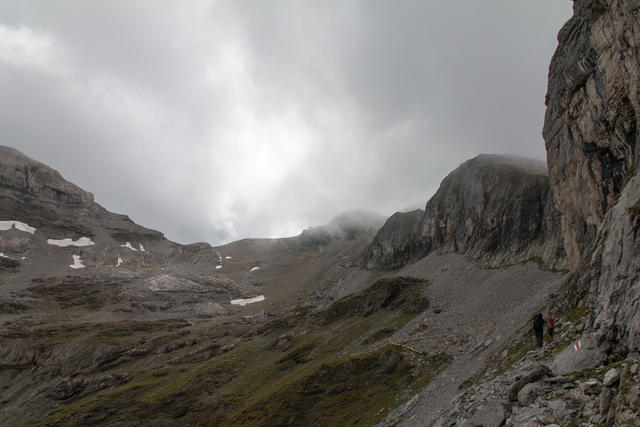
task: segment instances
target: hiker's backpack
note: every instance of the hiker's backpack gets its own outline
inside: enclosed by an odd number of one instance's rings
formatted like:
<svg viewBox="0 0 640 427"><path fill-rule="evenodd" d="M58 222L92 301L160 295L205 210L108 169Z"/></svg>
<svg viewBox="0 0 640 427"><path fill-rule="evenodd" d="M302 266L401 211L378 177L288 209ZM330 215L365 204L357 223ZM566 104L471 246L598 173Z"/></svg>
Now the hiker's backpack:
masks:
<svg viewBox="0 0 640 427"><path fill-rule="evenodd" d="M533 329L535 330L539 330L543 328L544 324L544 320L541 314L538 314L534 317L533 322Z"/></svg>
<svg viewBox="0 0 640 427"><path fill-rule="evenodd" d="M552 318L550 317L548 317L547 321L549 329L550 328L554 328L555 326Z"/></svg>

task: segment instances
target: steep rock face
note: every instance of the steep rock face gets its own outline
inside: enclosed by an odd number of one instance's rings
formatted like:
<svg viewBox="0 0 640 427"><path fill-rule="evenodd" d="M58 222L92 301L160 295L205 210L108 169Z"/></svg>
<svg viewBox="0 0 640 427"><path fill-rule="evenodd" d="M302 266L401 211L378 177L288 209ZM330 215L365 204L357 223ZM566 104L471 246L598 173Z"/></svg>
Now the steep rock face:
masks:
<svg viewBox="0 0 640 427"><path fill-rule="evenodd" d="M575 302L584 297L592 314L591 327L600 333L602 339L614 344L623 351L640 349L640 318L637 311L640 294L639 270L640 246L638 242L640 186L637 175L640 109L640 3L633 0L575 0L574 15L560 31L559 44L550 67L544 134L547 148L550 175L556 201L561 212L564 240L575 272L566 292Z"/></svg>
<svg viewBox="0 0 640 427"><path fill-rule="evenodd" d="M549 171L555 199L562 216L562 226L565 244L573 269L577 268L583 258L585 250L590 248L607 210L621 191L627 174L631 174L638 153L639 133L637 125L640 112L640 4L634 0L575 0L574 15L561 30L558 37L559 45L550 65L546 115L543 133L546 142Z"/></svg>
<svg viewBox="0 0 640 427"><path fill-rule="evenodd" d="M640 177L636 176L626 186L618 202L610 209L598 234L594 252L581 279L590 285L587 301L593 312L592 325L594 329L604 332L602 337L631 349L640 350Z"/></svg>
<svg viewBox="0 0 640 427"><path fill-rule="evenodd" d="M29 270L45 269L44 262L51 259L50 255L70 252L74 246L56 249L48 243L49 239L55 240L89 238L92 244L76 251L91 271L112 272L129 272L137 274L144 270L158 270L165 264L177 273L188 272L214 272L220 256L209 244L203 243L184 246L170 241L161 233L134 223L128 216L110 212L95 201L93 195L63 178L60 173L48 166L30 158L10 147L0 146L0 221L20 221L36 229L35 234L17 233L12 230L4 231L0 237L0 250L15 258L37 256L42 257L43 265ZM116 265L119 258L125 264L121 267ZM63 268L68 269L66 263Z"/></svg>
<svg viewBox="0 0 640 427"><path fill-rule="evenodd" d="M421 238L422 221L424 217L424 210L419 209L409 212L400 212L396 213L390 217L376 235L373 241L367 249L363 257L363 262L366 267L371 269L379 266L383 266L387 268L398 268L403 266L412 261L420 258L426 254L424 245Z"/></svg>
<svg viewBox="0 0 640 427"><path fill-rule="evenodd" d="M496 266L515 263L534 258L551 268L562 268L565 263L565 255L562 246L556 211L552 200L544 163L532 160L490 155L481 155L463 164L444 179L435 195L428 202L422 218L417 222L417 212L402 214L389 220L380 231L364 257L364 264L370 268L381 267L398 267L436 250L464 253L489 265Z"/></svg>
<svg viewBox="0 0 640 427"><path fill-rule="evenodd" d="M70 233L79 236L94 237L97 223L105 228L113 239L124 241L131 240L144 241L164 239L162 233L139 226L132 221L125 215L111 213L95 202L92 194L83 190L65 179L55 170L26 156L13 148L0 146L0 218L8 220L19 219L39 229L44 229L51 235L65 236Z"/></svg>

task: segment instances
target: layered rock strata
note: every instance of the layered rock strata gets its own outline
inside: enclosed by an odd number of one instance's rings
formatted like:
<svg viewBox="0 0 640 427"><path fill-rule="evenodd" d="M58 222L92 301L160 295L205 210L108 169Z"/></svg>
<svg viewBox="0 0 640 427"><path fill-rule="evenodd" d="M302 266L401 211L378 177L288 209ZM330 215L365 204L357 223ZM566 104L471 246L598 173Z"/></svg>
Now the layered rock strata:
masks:
<svg viewBox="0 0 640 427"><path fill-rule="evenodd" d="M546 142L550 176L555 200L562 215L562 228L564 240L575 273L571 293L584 296L592 314L591 327L601 333L602 340L617 344L623 351L640 349L640 315L638 311L640 296L640 246L638 242L640 187L637 176L640 109L640 3L634 0L575 0L574 14L558 34L559 45L550 66L546 116L543 134Z"/></svg>
<svg viewBox="0 0 640 427"><path fill-rule="evenodd" d="M563 268L565 264L565 255L562 245L557 213L551 195L545 163L533 160L493 155L481 155L464 163L443 180L437 192L428 202L424 212L417 211L395 215L388 220L364 255L363 264L370 268L396 268L437 250L466 254L490 266L502 266L534 259L549 268Z"/></svg>
<svg viewBox="0 0 640 427"><path fill-rule="evenodd" d="M607 210L615 201L629 177L634 174L640 137L638 126L640 110L640 3L634 0L575 0L574 14L558 34L559 45L550 64L546 101L547 105L543 135L546 143L549 171L555 199L562 216L562 226L565 244L573 269L577 268L592 245Z"/></svg>

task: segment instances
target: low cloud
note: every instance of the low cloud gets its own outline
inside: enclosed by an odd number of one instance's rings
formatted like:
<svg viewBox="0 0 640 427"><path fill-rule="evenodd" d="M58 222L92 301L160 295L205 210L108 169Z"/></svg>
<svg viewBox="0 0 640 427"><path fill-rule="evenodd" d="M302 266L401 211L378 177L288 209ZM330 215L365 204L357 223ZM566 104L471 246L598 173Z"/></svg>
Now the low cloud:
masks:
<svg viewBox="0 0 640 427"><path fill-rule="evenodd" d="M217 244L240 238L290 235L326 222L342 211L364 209L388 215L409 205L424 204L446 174L463 161L482 152L504 153L544 159L544 147L540 134L543 117L547 66L555 47L557 31L570 14L571 1L548 0L534 2L492 1L406 1L402 5L381 1L271 2L198 0L184 4L143 1L6 1L0 7L0 136L3 142L59 170L65 177L95 194L97 200L110 210L128 214L140 224L161 230L170 238L183 243L203 240Z"/></svg>

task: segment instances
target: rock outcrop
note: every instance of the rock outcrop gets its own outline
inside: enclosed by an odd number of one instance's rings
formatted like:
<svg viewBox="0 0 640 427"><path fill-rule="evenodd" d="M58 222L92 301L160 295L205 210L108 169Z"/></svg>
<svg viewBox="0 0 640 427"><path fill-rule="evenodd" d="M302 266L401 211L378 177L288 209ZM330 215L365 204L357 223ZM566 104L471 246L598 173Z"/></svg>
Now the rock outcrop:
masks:
<svg viewBox="0 0 640 427"><path fill-rule="evenodd" d="M378 266L383 266L389 268L398 268L404 266L409 262L420 258L426 255L426 249L421 240L422 223L424 216L424 210L418 209L410 212L399 212L392 215L378 232L364 255L364 263L367 268L374 268Z"/></svg>
<svg viewBox="0 0 640 427"><path fill-rule="evenodd" d="M18 219L38 229L43 229L51 236L81 236L94 237L98 228L104 228L113 239L120 241L136 241L144 243L160 240L164 238L162 233L136 225L128 216L111 213L95 202L93 194L85 191L62 177L59 172L39 162L29 158L17 150L0 145L0 219Z"/></svg>
<svg viewBox="0 0 640 427"><path fill-rule="evenodd" d="M555 199L562 216L562 226L565 245L573 269L577 269L595 240L597 231L608 209L616 200L629 177L635 174L640 136L638 125L640 110L640 4L634 0L576 0L574 4L574 16L567 22L558 35L559 45L550 64L546 113L543 135L546 143L549 171Z"/></svg>
<svg viewBox="0 0 640 427"><path fill-rule="evenodd" d="M556 210L552 200L545 164L539 161L495 155L481 155L464 163L443 180L437 192L429 201L421 218L419 211L395 215L389 219L363 257L363 264L370 268L396 268L437 250L466 254L490 266L501 266L534 259L549 268L563 268L566 262Z"/></svg>
<svg viewBox="0 0 640 427"><path fill-rule="evenodd" d="M575 0L574 15L561 30L558 37L559 45L550 66L546 116L543 134L546 142L551 183L556 203L562 215L562 230L572 269L576 271L571 292L585 298L592 313L592 328L601 333L602 340L617 344L624 350L640 349L640 315L638 311L640 292L640 245L638 241L640 194L640 184L637 172L640 136L640 3L632 0Z"/></svg>

